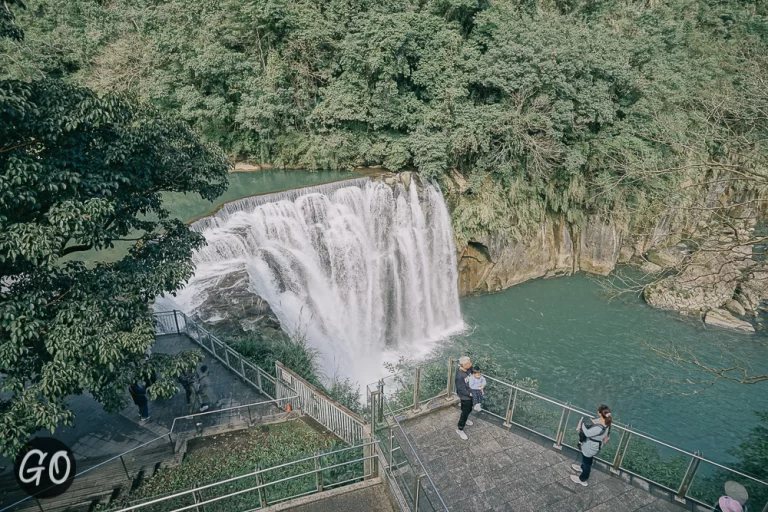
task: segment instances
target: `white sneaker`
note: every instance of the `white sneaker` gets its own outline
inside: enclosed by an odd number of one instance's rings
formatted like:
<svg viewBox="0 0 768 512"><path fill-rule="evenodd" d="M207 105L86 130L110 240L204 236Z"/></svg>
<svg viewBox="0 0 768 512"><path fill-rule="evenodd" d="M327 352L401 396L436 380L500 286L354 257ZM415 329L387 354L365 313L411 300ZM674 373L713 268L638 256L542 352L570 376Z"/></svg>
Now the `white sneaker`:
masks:
<svg viewBox="0 0 768 512"><path fill-rule="evenodd" d="M588 486L588 483L585 481L581 481L577 475L570 475L570 479L575 483L579 484L584 487Z"/></svg>
<svg viewBox="0 0 768 512"><path fill-rule="evenodd" d="M472 426L473 424L474 423L470 420L466 420L466 421L465 425L468 426Z"/></svg>
<svg viewBox="0 0 768 512"><path fill-rule="evenodd" d="M571 467L574 471L581 472L581 466L578 464L572 464Z"/></svg>
<svg viewBox="0 0 768 512"><path fill-rule="evenodd" d="M459 436L462 440L468 440L468 436L461 430L457 429L456 431Z"/></svg>
<svg viewBox="0 0 768 512"><path fill-rule="evenodd" d="M481 411L481 404L479 403L477 404L475 404L473 408L474 410L474 411L478 412Z"/></svg>

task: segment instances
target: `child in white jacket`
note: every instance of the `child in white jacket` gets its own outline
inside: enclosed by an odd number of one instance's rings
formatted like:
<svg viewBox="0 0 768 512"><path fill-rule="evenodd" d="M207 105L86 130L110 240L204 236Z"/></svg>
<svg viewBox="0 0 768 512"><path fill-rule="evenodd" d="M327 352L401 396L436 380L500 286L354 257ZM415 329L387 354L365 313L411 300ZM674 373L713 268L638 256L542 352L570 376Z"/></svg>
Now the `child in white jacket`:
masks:
<svg viewBox="0 0 768 512"><path fill-rule="evenodd" d="M486 385L486 379L482 374L480 369L474 366L472 373L469 377L469 386L472 391L472 395L473 409L479 412L483 406L481 406L484 396L484 389Z"/></svg>

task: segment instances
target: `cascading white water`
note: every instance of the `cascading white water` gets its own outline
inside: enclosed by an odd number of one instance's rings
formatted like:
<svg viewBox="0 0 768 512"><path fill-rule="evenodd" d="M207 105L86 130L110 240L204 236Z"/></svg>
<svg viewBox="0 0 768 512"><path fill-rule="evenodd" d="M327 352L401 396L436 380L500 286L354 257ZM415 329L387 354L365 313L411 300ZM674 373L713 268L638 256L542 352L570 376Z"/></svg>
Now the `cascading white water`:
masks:
<svg viewBox="0 0 768 512"><path fill-rule="evenodd" d="M320 350L328 377L338 374L364 383L381 375L384 352L412 353L429 341L438 339L463 327L459 306L456 257L449 214L438 186L426 182L420 191L414 181L407 189L400 183L394 190L382 182L361 179L250 198L225 205L216 215L201 220L191 226L205 235L208 245L195 253L196 274L187 287L176 298L181 308L192 313L204 297L209 297L222 274L246 269L251 290L267 301L286 331L304 333L310 344Z"/></svg>

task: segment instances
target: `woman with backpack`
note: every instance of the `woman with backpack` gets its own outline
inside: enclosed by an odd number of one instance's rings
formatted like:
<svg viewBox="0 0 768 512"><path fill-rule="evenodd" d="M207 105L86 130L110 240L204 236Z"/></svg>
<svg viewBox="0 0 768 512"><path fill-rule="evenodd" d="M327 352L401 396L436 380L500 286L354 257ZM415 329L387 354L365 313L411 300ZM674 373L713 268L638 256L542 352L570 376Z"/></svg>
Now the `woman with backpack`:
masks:
<svg viewBox="0 0 768 512"><path fill-rule="evenodd" d="M610 437L610 428L612 421L611 411L609 407L601 404L598 409L598 416L594 419L583 417L581 418L577 427L580 442L579 444L582 454L582 465L572 464L572 469L581 473L578 475L570 475L572 481L586 487L591 471L594 456L599 452L603 444L607 443Z"/></svg>

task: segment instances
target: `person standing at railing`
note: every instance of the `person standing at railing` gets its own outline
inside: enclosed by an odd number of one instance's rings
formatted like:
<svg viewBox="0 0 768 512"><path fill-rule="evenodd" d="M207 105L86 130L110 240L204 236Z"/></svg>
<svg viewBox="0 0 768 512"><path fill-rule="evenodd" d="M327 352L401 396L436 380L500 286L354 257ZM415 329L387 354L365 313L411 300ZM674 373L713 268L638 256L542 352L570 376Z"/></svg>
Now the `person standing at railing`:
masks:
<svg viewBox="0 0 768 512"><path fill-rule="evenodd" d="M582 454L582 465L572 464L572 469L581 473L578 475L571 475L570 479L574 482L586 487L591 471L593 460L604 444L608 443L610 436L610 429L612 421L612 415L609 407L601 404L598 409L598 416L594 419L583 417L580 419L576 430L579 432L580 446Z"/></svg>
<svg viewBox="0 0 768 512"><path fill-rule="evenodd" d="M148 401L147 388L139 382L135 382L129 386L129 393L130 393L134 403L138 406L141 422L147 421L150 417Z"/></svg>
<svg viewBox="0 0 768 512"><path fill-rule="evenodd" d="M198 396L195 387L195 374L194 370L190 369L181 374L178 379L185 391L186 397L186 401L189 413L193 412L198 406Z"/></svg>
<svg viewBox="0 0 768 512"><path fill-rule="evenodd" d="M462 356L459 360L459 365L456 371L455 378L455 390L460 400L461 408L461 413L457 428L457 432L460 438L464 440L469 440L465 432L464 434L464 427L473 425L472 421L468 419L473 407L472 398L472 391L469 386L469 375L472 365L470 358L467 356Z"/></svg>
<svg viewBox="0 0 768 512"><path fill-rule="evenodd" d="M200 366L200 372L198 378L198 391L201 404L200 412L204 412L208 410L215 401L215 396L207 365Z"/></svg>

